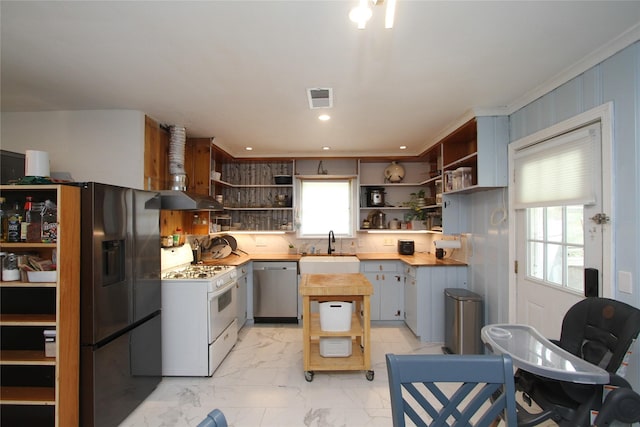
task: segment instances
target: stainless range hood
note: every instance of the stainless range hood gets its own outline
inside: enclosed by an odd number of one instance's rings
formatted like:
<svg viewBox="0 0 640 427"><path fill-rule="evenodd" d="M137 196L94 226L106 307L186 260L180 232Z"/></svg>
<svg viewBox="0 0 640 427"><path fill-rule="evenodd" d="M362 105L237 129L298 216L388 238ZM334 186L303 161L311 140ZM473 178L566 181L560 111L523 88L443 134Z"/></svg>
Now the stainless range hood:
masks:
<svg viewBox="0 0 640 427"><path fill-rule="evenodd" d="M224 209L221 203L217 202L213 197L188 192L173 190L160 191L161 205L161 209L166 210L177 210L200 211L221 211Z"/></svg>
<svg viewBox="0 0 640 427"><path fill-rule="evenodd" d="M169 127L170 134L169 165L169 170L171 177L171 190L160 191L161 207L162 210L190 211L221 211L224 209L221 203L217 201L211 196L187 192L188 184L188 178L184 168L185 158L186 128L174 125Z"/></svg>

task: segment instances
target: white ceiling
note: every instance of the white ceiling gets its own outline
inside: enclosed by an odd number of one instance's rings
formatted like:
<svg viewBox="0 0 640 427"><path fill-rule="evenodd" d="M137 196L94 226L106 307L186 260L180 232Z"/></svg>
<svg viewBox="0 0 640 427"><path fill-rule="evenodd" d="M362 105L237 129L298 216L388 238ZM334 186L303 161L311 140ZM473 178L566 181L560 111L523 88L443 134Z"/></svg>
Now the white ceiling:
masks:
<svg viewBox="0 0 640 427"><path fill-rule="evenodd" d="M235 156L376 156L411 155L420 153L471 112L511 112L537 96L537 89L561 82L639 38L640 1L443 1L398 0L394 29L383 29L384 6L373 6L374 15L365 30L357 30L346 15L358 1L121 1L1 1L1 106L3 112L96 109L130 109L142 111L161 123L184 125L191 137L215 137L215 143ZM309 110L306 88L333 87L335 104L330 110ZM333 118L321 123L316 116L325 111ZM244 152L245 145L254 147L253 152ZM322 152L321 146L331 146L330 152Z"/></svg>

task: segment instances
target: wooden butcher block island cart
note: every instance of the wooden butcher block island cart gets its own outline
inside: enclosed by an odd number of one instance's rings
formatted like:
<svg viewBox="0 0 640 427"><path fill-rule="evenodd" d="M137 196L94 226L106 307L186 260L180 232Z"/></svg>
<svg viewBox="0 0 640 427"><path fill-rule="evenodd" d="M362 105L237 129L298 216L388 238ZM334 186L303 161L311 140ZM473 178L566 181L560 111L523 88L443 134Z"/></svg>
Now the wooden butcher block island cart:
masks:
<svg viewBox="0 0 640 427"><path fill-rule="evenodd" d="M373 293L373 287L366 277L359 273L342 273L338 274L302 274L299 290L303 300L303 351L305 378L308 382L312 382L315 371L365 370L367 380L372 381L374 377L374 372L371 368L370 347L370 297ZM355 310L351 315L351 326L350 330L343 332L322 331L321 327L320 316L317 312L311 313L311 301L323 302L336 301L355 302ZM322 357L320 350L320 338L334 338L337 337L351 337L353 350L349 356L343 357Z"/></svg>

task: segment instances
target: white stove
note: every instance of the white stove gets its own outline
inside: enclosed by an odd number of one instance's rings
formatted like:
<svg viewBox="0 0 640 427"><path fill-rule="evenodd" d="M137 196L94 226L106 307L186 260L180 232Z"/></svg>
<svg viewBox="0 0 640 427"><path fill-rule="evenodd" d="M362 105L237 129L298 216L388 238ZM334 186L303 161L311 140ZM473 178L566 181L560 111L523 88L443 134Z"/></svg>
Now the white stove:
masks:
<svg viewBox="0 0 640 427"><path fill-rule="evenodd" d="M237 269L233 266L192 265L193 257L189 244L178 248L162 249L162 352L163 376L211 376L215 370L226 356L237 340L237 300Z"/></svg>
<svg viewBox="0 0 640 427"><path fill-rule="evenodd" d="M227 266L196 264L192 264L187 267L169 271L164 274L163 279L180 279L187 278L191 279L214 278L218 277L227 273L235 272L235 267L231 266Z"/></svg>

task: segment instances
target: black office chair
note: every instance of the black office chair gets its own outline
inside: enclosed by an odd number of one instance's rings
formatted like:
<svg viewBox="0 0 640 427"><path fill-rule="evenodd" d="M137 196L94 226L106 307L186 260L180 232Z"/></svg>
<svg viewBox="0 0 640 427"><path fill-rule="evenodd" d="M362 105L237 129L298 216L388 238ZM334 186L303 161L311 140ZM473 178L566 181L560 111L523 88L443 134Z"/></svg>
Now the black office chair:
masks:
<svg viewBox="0 0 640 427"><path fill-rule="evenodd" d="M605 298L591 297L583 300L571 307L564 317L559 341L551 340L557 345L571 353L610 372L610 385L631 389L630 385L618 372L630 347L640 332L640 310L622 302ZM590 426L590 410L598 410L602 407L603 385L579 384L548 379L520 369L515 374L516 390L523 392L523 400L531 405L532 400L541 408L543 412L534 413L527 411L522 405L518 405L518 425L522 427L533 426L552 418L559 426ZM610 402L608 411L616 412L616 402Z"/></svg>

